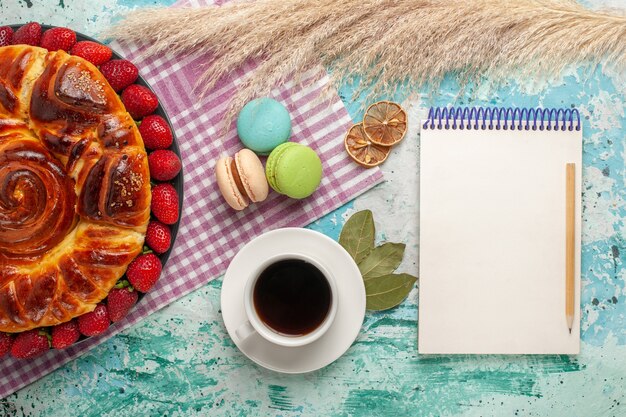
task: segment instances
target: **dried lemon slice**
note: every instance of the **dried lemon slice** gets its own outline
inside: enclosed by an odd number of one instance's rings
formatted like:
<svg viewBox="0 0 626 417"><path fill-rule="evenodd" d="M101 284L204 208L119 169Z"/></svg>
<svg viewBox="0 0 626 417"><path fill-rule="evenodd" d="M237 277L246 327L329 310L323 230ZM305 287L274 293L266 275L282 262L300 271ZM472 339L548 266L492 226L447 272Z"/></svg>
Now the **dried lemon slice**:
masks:
<svg viewBox="0 0 626 417"><path fill-rule="evenodd" d="M366 112L363 121L363 126L366 136L375 144L385 146L391 146L396 144L402 140L407 130L407 115L400 105L396 103L387 101L381 101L370 106Z"/></svg>
<svg viewBox="0 0 626 417"><path fill-rule="evenodd" d="M346 150L352 159L362 166L369 168L379 165L386 160L392 148L373 144L368 138L364 131L362 122L351 127L344 139L344 143Z"/></svg>

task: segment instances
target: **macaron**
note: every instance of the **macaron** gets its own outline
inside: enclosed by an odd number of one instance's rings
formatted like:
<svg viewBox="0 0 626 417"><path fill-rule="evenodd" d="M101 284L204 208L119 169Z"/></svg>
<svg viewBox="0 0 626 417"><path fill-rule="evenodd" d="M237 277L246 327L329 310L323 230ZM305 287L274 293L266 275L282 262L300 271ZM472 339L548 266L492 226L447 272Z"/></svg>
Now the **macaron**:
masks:
<svg viewBox="0 0 626 417"><path fill-rule="evenodd" d="M251 101L244 106L240 112L237 119L237 130L239 138L245 147L250 149L260 155L267 155L277 146L287 141L291 134L291 119L288 110L279 102L271 98L263 97Z"/></svg>
<svg viewBox="0 0 626 417"><path fill-rule="evenodd" d="M292 142L287 142L276 147L269 156L267 160L265 173L270 186L277 192L288 196L295 199L302 199L311 195L318 187L322 178L322 164L320 159L314 150L307 146Z"/></svg>
<svg viewBox="0 0 626 417"><path fill-rule="evenodd" d="M262 163L254 152L247 149L243 149L235 154L234 157L223 157L218 160L215 169L215 174L220 191L227 203L235 210L242 210L248 206L251 202L259 202L266 199L269 190Z"/></svg>

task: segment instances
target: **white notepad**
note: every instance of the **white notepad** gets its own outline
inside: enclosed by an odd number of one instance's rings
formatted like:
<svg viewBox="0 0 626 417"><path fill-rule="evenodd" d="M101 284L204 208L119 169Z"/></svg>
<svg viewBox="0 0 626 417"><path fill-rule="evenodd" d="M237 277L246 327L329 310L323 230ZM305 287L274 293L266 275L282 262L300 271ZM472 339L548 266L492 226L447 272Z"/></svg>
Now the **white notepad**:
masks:
<svg viewBox="0 0 626 417"><path fill-rule="evenodd" d="M491 109L487 112L464 109L431 109L426 129L422 126L420 148L420 207L418 352L428 354L442 353L463 354L546 354L551 353L578 354L580 345L580 258L582 135L579 113L575 110L534 110ZM574 326L570 335L565 316L565 206L566 163L576 163L575 296Z"/></svg>

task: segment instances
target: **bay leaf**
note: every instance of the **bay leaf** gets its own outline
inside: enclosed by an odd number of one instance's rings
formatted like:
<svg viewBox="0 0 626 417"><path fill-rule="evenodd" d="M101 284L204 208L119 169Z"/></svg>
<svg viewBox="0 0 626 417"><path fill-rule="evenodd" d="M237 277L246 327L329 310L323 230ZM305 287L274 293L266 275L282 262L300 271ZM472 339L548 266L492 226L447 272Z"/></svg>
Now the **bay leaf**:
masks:
<svg viewBox="0 0 626 417"><path fill-rule="evenodd" d="M370 310L384 310L389 309L398 305L405 299L410 292L417 278L411 275L404 273L398 274L391 274L375 277L365 281L366 297L366 308Z"/></svg>
<svg viewBox="0 0 626 417"><path fill-rule="evenodd" d="M391 274L400 265L405 251L405 244L401 243L394 243L388 242L373 249L369 253L358 265L360 271L365 282L366 281L371 278Z"/></svg>
<svg viewBox="0 0 626 417"><path fill-rule="evenodd" d="M361 262L370 252L374 248L375 230L373 216L371 210L363 210L354 214L347 220L340 233L339 242L348 252L355 261L357 263Z"/></svg>

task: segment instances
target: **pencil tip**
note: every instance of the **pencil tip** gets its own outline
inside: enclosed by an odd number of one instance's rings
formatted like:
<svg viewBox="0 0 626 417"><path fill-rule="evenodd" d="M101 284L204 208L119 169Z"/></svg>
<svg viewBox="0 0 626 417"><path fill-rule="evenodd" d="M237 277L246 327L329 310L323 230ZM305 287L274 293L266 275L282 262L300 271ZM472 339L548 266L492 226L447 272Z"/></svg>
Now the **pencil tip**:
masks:
<svg viewBox="0 0 626 417"><path fill-rule="evenodd" d="M569 333L571 334L572 333L572 329L570 327L569 329Z"/></svg>

